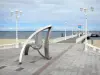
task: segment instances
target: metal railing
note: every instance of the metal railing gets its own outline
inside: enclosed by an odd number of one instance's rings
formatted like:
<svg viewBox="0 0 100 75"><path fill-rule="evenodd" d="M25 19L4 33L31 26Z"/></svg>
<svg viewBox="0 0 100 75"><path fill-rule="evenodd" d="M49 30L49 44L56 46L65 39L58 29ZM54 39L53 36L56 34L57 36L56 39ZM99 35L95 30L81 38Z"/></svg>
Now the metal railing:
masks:
<svg viewBox="0 0 100 75"><path fill-rule="evenodd" d="M87 36L88 35L84 35L76 39L76 43L79 43L84 40ZM88 34L89 37L91 34Z"/></svg>
<svg viewBox="0 0 100 75"><path fill-rule="evenodd" d="M93 50L100 50L100 48L87 43L87 46L91 48L93 48Z"/></svg>

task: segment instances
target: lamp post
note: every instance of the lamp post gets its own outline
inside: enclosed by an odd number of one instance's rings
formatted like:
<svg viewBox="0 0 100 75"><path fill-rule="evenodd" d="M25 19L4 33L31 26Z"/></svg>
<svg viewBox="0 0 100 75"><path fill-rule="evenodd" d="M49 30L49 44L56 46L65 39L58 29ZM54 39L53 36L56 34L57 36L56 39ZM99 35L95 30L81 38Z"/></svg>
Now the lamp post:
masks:
<svg viewBox="0 0 100 75"><path fill-rule="evenodd" d="M65 26L65 40L66 40L66 31L67 31ZM67 22L65 22L65 25L66 25Z"/></svg>
<svg viewBox="0 0 100 75"><path fill-rule="evenodd" d="M80 8L80 11L84 12L85 16L85 33L86 37L85 42L85 51L87 51L87 45L88 41L87 43L88 30L88 26L87 17L88 13L87 15L88 9L86 8ZM95 10L93 9L95 8L91 7L91 11Z"/></svg>
<svg viewBox="0 0 100 75"><path fill-rule="evenodd" d="M19 48L18 41L18 22L19 18L22 13L22 11L18 10L14 10L16 11L11 11L11 15L15 14L16 18L16 48Z"/></svg>
<svg viewBox="0 0 100 75"><path fill-rule="evenodd" d="M79 24L78 27L78 34L80 38L81 27L81 24Z"/></svg>
<svg viewBox="0 0 100 75"><path fill-rule="evenodd" d="M74 31L75 27L74 29L73 25L71 25L72 27L71 26L72 30L72 35L74 35Z"/></svg>
<svg viewBox="0 0 100 75"><path fill-rule="evenodd" d="M73 27L72 26L72 36L74 32Z"/></svg>

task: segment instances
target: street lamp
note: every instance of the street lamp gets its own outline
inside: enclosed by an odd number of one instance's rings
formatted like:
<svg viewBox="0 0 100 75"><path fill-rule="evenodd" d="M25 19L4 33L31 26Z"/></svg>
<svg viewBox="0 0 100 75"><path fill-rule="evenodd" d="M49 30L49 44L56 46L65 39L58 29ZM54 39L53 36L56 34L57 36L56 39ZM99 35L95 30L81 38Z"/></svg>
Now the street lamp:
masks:
<svg viewBox="0 0 100 75"><path fill-rule="evenodd" d="M66 39L66 26L65 28L65 41ZM65 26L66 24L68 22L65 22Z"/></svg>
<svg viewBox="0 0 100 75"><path fill-rule="evenodd" d="M73 25L71 25L72 33L73 36L74 34L74 29L75 29Z"/></svg>
<svg viewBox="0 0 100 75"><path fill-rule="evenodd" d="M88 14L87 15L88 9L86 8L80 8L80 11L84 12L85 16L86 25L85 26L85 33L86 37L85 42L85 51L87 51L87 42L88 44L87 40L88 32L87 20L87 16ZM93 7L90 8L92 12L94 9Z"/></svg>
<svg viewBox="0 0 100 75"><path fill-rule="evenodd" d="M74 32L73 26L72 29L72 36Z"/></svg>
<svg viewBox="0 0 100 75"><path fill-rule="evenodd" d="M14 10L16 11L11 11L11 15L15 14L16 18L16 48L19 48L18 41L18 22L19 18L22 13L22 11L18 10Z"/></svg>

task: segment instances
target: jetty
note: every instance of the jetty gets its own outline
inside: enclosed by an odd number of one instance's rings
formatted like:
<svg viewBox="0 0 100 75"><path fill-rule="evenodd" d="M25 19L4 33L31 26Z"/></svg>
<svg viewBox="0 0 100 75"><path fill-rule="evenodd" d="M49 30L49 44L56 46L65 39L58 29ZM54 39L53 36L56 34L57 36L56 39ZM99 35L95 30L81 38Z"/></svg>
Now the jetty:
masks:
<svg viewBox="0 0 100 75"><path fill-rule="evenodd" d="M75 36L75 37L67 39L67 40L60 41L57 43L76 43L76 38L77 40L78 36Z"/></svg>
<svg viewBox="0 0 100 75"><path fill-rule="evenodd" d="M20 66L19 64L19 60L18 60L21 47L19 48L2 49L0 51L0 75L99 75L100 73L100 63L99 57L100 59L100 53L96 49L95 52L92 48L88 48L88 51L84 51L84 44L82 43L75 43L75 40L79 37L75 37L71 38L68 38L70 39L60 41L55 43L50 43L49 47L50 55L52 58L51 60L47 60L40 56L37 51L30 49L29 54L30 55L24 56L23 61L23 62ZM45 51L44 50L42 47L41 52Z"/></svg>

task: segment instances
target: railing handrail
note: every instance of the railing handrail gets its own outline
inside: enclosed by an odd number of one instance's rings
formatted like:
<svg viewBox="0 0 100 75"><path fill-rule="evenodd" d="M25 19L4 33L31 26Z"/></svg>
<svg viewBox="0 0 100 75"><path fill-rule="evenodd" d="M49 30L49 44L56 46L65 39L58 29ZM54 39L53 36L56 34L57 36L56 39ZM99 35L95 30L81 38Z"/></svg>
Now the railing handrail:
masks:
<svg viewBox="0 0 100 75"><path fill-rule="evenodd" d="M76 43L78 43L83 40L88 36L84 35L76 39ZM88 34L89 37L91 34Z"/></svg>
<svg viewBox="0 0 100 75"><path fill-rule="evenodd" d="M100 50L100 48L87 43L87 46L94 48L92 49L96 49Z"/></svg>

